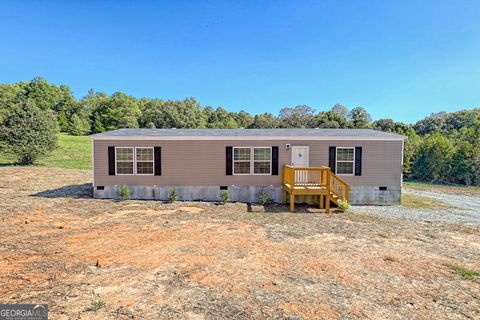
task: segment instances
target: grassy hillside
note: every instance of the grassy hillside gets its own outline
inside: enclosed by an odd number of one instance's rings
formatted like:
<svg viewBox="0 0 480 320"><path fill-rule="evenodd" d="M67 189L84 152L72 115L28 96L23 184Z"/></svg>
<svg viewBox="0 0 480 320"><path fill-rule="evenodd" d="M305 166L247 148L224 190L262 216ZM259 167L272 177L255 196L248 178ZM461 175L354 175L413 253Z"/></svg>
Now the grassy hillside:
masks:
<svg viewBox="0 0 480 320"><path fill-rule="evenodd" d="M92 157L91 150L91 138L84 136L72 136L64 134L58 134L58 148L48 156L39 160L37 164L45 166L75 169L91 169L91 161ZM11 164L13 160L3 155L0 155L0 164Z"/></svg>

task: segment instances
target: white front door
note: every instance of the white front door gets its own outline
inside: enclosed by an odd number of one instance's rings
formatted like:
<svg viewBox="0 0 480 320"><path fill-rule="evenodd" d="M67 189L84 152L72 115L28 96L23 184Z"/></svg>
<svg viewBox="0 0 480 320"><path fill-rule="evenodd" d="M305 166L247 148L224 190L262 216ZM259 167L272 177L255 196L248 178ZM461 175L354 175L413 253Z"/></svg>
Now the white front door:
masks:
<svg viewBox="0 0 480 320"><path fill-rule="evenodd" d="M309 147L307 146L292 146L291 161L291 165L297 167L309 167Z"/></svg>

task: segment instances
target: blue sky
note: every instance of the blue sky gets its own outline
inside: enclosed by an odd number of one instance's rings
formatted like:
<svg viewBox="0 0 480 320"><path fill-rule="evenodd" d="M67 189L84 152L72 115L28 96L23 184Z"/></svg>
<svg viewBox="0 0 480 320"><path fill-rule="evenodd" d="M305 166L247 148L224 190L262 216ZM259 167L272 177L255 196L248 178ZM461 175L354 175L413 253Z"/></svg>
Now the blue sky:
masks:
<svg viewBox="0 0 480 320"><path fill-rule="evenodd" d="M245 110L254 114L266 112L277 114L281 107L306 104L319 111L328 109L338 101L350 108L364 106L375 119L387 117L406 122L413 122L433 112L480 107L480 1L238 1L98 1L3 1L0 5L0 83L12 83L39 75L54 83L70 85L76 97L83 97L90 88L109 93L121 91L137 97L157 97L167 99L197 98L203 105L222 106L233 111Z"/></svg>

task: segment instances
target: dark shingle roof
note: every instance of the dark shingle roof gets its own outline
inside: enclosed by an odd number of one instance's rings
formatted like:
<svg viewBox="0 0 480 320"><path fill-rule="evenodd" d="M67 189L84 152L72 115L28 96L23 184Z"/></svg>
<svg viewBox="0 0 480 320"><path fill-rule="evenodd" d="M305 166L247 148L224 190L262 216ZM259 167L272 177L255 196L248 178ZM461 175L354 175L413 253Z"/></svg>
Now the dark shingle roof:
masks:
<svg viewBox="0 0 480 320"><path fill-rule="evenodd" d="M111 137L117 139L124 137L159 137L160 139L163 137L192 137L193 140L196 137L293 137L291 138L300 137L331 137L352 138L359 139L363 138L368 139L382 139L401 140L407 137L398 134L379 131L368 129L325 129L321 128L313 129L149 129L140 128L136 129L120 129L92 135L93 138L106 138Z"/></svg>

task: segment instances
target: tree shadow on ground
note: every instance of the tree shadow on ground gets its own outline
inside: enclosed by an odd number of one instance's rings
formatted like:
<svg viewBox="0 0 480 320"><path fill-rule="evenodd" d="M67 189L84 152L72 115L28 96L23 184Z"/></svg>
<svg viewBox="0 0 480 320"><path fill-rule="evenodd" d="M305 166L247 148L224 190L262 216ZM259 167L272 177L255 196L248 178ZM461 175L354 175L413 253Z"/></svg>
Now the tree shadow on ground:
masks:
<svg viewBox="0 0 480 320"><path fill-rule="evenodd" d="M18 164L12 163L0 163L0 167L7 167L18 166Z"/></svg>
<svg viewBox="0 0 480 320"><path fill-rule="evenodd" d="M54 189L46 190L30 195L34 197L53 198L74 198L93 199L93 188L91 183L87 183L79 185L69 185Z"/></svg>

